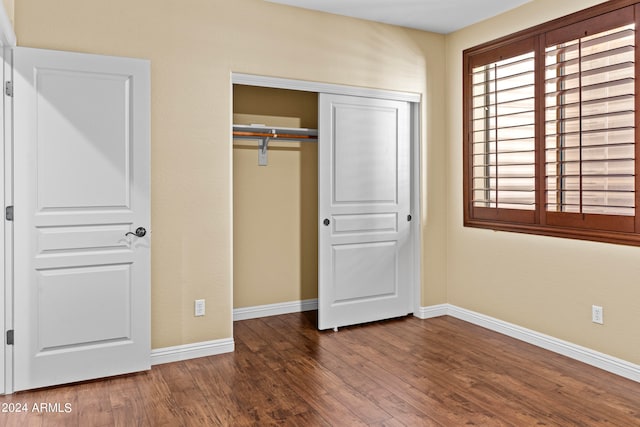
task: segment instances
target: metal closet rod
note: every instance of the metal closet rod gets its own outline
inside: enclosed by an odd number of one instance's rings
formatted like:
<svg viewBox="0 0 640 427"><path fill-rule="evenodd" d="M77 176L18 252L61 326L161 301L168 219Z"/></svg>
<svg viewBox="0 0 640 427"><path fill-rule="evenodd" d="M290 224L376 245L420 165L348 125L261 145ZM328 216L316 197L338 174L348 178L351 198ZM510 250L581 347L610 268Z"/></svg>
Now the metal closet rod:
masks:
<svg viewBox="0 0 640 427"><path fill-rule="evenodd" d="M308 139L317 140L317 135L291 134L278 132L275 129L273 133L255 132L234 131L233 134L234 137L244 137L261 138L265 137L275 139Z"/></svg>
<svg viewBox="0 0 640 427"><path fill-rule="evenodd" d="M318 133L317 129L297 128L271 127L260 125L237 125L233 124L233 134L234 138L249 139L259 139L258 162L259 166L266 166L268 163L267 156L268 144L271 139L290 140L305 142L310 142L317 141L317 137Z"/></svg>
<svg viewBox="0 0 640 427"><path fill-rule="evenodd" d="M237 125L233 124L233 133L234 137L272 138L277 139L309 139L316 140L318 133L317 129L297 128L275 127L271 127L260 125Z"/></svg>

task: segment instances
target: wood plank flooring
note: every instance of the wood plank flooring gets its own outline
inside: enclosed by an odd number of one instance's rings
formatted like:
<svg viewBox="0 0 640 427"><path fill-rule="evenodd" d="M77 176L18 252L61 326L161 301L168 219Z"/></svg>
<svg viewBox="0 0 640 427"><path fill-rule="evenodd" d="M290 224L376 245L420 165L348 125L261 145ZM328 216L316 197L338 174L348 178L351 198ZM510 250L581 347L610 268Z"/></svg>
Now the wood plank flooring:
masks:
<svg viewBox="0 0 640 427"><path fill-rule="evenodd" d="M640 426L640 384L450 317L422 320L411 317L322 332L315 330L315 312L308 312L235 322L235 353L155 366L149 372L4 396L0 396L0 409L24 404L28 412L0 413L0 426L266 426L270 425L335 426L608 426L624 427Z"/></svg>

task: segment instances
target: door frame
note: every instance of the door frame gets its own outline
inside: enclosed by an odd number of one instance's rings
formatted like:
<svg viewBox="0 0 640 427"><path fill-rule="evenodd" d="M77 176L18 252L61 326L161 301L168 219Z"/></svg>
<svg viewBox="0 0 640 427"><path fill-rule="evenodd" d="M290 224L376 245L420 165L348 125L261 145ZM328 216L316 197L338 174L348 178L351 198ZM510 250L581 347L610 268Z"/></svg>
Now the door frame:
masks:
<svg viewBox="0 0 640 427"><path fill-rule="evenodd" d="M410 232L413 254L411 274L413 314L419 313L421 298L421 240L422 219L420 198L421 190L421 170L420 166L421 152L421 105L422 97L420 93L386 90L292 79L231 72L230 85L230 93L233 94L233 85L237 84L251 86L312 92L386 99L409 102L410 108L410 181L411 185L410 194L410 206L412 218ZM233 269L233 192L231 192L230 208L231 212L231 243L230 252L231 256L232 296L234 284ZM231 188L233 188L233 153L229 156ZM229 146L232 146L232 124L229 124ZM233 106L231 101L230 110L231 122L233 115ZM233 326L233 308L231 314L231 322Z"/></svg>
<svg viewBox="0 0 640 427"><path fill-rule="evenodd" d="M3 2L0 2L0 58L2 65L1 75L2 79L1 83L3 95L0 104L0 116L2 117L1 136L3 142L0 151L0 164L2 168L0 175L0 207L4 211L6 205L11 205L12 199L12 118L11 99L3 94L5 82L11 80L11 48L16 46L16 36L13 29L12 24ZM12 224L2 218L4 223L0 229L0 257L3 261L0 265L0 277L2 277L2 285L0 289L0 329L1 333L0 358L0 394L13 392L13 356L11 347L6 344L6 331L13 328L12 279Z"/></svg>

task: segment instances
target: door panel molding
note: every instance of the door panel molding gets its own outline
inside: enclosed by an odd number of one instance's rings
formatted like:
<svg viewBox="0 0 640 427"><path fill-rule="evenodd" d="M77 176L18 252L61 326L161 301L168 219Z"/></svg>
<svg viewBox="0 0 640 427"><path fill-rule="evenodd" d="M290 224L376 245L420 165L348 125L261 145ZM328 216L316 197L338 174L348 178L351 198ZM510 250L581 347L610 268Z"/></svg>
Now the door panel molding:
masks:
<svg viewBox="0 0 640 427"><path fill-rule="evenodd" d="M150 369L150 233L138 237L132 232L139 226L150 228L150 66L147 60L25 48L13 48L13 131L14 141L13 178L15 211L13 252L14 284L13 293L15 338L12 392L133 372Z"/></svg>
<svg viewBox="0 0 640 427"><path fill-rule="evenodd" d="M319 225L319 290L318 328L327 329L401 316L412 312L413 288L411 266L413 262L411 240L411 222L399 219L411 215L410 156L410 103L401 101L320 93L319 101L319 218L332 219ZM341 218L347 218L347 233L341 231L346 227Z"/></svg>

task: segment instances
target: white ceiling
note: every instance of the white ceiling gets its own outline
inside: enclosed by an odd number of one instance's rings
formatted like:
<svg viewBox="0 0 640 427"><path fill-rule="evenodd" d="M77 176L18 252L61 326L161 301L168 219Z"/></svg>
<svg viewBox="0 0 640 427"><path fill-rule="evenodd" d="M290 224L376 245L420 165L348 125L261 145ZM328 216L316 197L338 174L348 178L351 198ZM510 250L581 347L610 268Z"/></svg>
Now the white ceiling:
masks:
<svg viewBox="0 0 640 427"><path fill-rule="evenodd" d="M271 2L342 15L434 32L446 34L514 8L532 0L265 0Z"/></svg>

